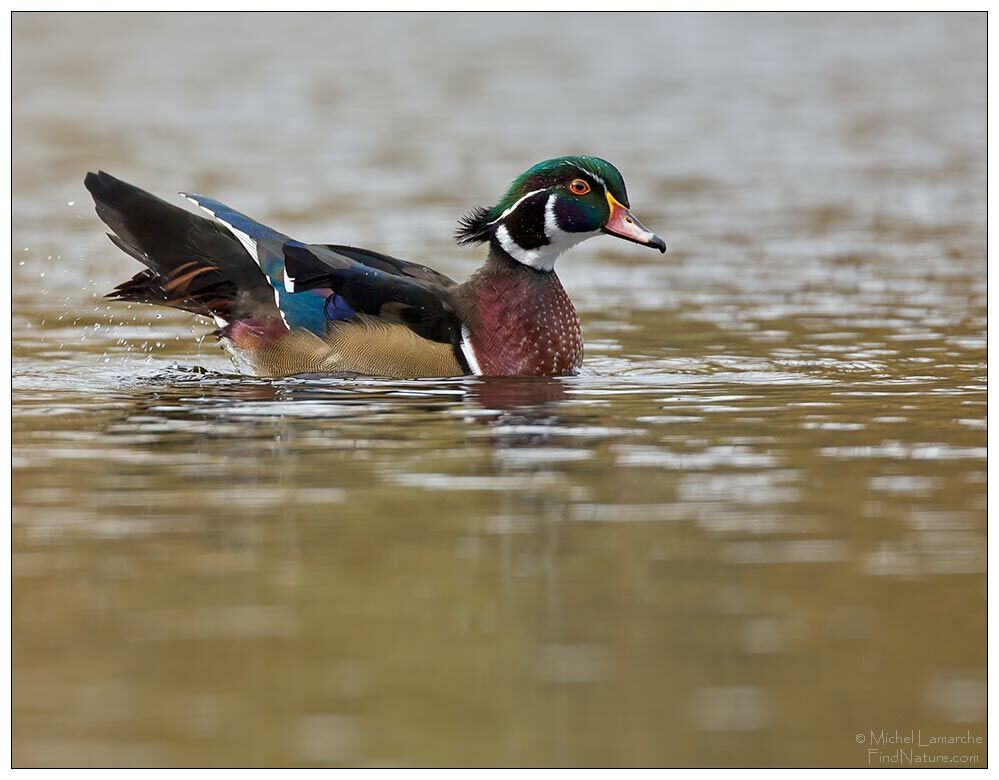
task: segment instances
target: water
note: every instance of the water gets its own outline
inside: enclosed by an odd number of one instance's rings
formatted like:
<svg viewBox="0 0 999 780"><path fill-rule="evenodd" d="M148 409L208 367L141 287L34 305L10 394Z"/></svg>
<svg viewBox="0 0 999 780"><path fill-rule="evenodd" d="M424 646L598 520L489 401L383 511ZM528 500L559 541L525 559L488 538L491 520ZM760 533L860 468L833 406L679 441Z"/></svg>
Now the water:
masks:
<svg viewBox="0 0 999 780"><path fill-rule="evenodd" d="M13 314L13 759L15 765L868 765L870 731L985 735L986 309L984 16L384 16L378 17L14 15ZM204 325L179 312L105 302L99 297L138 268L107 242L81 183L85 170L102 168L156 192L204 191L301 239L361 244L466 277L480 258L449 242L456 218L475 203L488 203L528 164L562 153L599 153L623 170L636 215L671 244L667 256L601 237L561 259L560 273L581 314L587 347L584 375L560 380L270 381L235 377ZM937 751L985 758L985 746Z"/></svg>

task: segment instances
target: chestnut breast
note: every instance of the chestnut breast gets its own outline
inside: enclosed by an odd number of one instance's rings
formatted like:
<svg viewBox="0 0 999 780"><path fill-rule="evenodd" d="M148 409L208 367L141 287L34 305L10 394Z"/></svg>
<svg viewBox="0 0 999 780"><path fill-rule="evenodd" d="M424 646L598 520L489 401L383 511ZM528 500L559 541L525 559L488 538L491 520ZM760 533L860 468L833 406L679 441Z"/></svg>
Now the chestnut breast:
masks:
<svg viewBox="0 0 999 780"><path fill-rule="evenodd" d="M582 363L583 345L579 320L575 308L554 272L538 272L531 269L500 270L487 267L467 284L469 340L481 373L485 375L561 375L574 373Z"/></svg>

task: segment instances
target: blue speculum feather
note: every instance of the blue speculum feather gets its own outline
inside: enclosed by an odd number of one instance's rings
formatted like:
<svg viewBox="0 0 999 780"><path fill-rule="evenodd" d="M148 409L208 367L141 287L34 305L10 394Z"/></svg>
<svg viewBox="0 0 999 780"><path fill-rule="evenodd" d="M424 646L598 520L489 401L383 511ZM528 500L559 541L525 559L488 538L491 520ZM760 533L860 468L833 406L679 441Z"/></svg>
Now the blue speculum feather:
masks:
<svg viewBox="0 0 999 780"><path fill-rule="evenodd" d="M279 295L279 306L290 328L300 327L308 330L318 335L324 335L326 323L329 318L326 312L326 300L332 291L328 290L317 289L291 295Z"/></svg>

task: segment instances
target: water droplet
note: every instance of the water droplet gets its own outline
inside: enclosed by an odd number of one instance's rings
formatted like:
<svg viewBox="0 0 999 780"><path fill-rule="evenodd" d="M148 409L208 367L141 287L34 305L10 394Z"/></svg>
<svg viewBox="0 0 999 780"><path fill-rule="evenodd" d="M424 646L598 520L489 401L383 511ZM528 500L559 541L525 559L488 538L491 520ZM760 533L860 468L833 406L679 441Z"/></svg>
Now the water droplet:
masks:
<svg viewBox="0 0 999 780"><path fill-rule="evenodd" d="M68 201L67 204L69 206L73 206L75 205L75 201Z"/></svg>

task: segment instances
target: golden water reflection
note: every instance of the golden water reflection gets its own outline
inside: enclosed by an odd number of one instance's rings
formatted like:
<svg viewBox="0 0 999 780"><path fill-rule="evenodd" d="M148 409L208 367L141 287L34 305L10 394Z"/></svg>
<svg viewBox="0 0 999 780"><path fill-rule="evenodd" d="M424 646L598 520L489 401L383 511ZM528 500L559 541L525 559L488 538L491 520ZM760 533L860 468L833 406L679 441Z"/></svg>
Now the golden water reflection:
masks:
<svg viewBox="0 0 999 780"><path fill-rule="evenodd" d="M874 731L985 735L986 342L984 169L984 31L978 16L701 16L373 17L267 17L235 16L16 15L14 20L13 469L13 759L16 766L472 765L477 766L868 765L857 737ZM390 381L310 378L272 382L235 377L202 326L179 314L99 301L135 264L108 245L80 185L84 171L101 167L165 195L175 188L208 192L300 238L365 244L466 276L476 261L448 240L456 217L534 160L569 150L603 154L624 170L634 207L671 242L664 260L600 238L560 260L560 272L581 313L588 352L583 376L553 380ZM579 56L620 40L629 56ZM639 107L619 85L643 85Z"/></svg>

